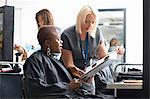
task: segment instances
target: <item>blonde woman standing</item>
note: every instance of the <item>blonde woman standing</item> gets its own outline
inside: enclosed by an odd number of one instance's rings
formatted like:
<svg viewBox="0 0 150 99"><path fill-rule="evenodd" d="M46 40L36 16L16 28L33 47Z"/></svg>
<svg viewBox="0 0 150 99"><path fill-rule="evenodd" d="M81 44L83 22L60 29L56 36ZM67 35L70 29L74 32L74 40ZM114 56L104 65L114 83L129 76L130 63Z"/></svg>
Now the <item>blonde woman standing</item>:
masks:
<svg viewBox="0 0 150 99"><path fill-rule="evenodd" d="M104 43L104 39L102 34L100 30L96 27L98 18L95 10L89 6L83 6L79 12L77 18L76 23L75 25L70 27L63 31L61 38L63 42L62 59L65 66L72 75L72 77L76 78L80 78L83 73L85 73L86 68L91 65L91 58L93 63L95 59L100 59L107 55L107 51L106 47ZM95 86L92 79L91 79L86 82L85 86L84 86L87 91L92 94L95 94ZM101 74L99 74L98 78L102 80L105 77L101 77Z"/></svg>

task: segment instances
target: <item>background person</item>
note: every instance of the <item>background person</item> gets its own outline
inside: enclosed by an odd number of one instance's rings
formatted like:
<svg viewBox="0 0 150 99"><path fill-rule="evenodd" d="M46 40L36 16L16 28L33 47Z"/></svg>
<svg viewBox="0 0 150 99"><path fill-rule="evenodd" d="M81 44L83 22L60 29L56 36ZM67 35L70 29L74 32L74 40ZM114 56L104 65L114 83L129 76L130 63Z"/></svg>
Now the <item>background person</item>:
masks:
<svg viewBox="0 0 150 99"><path fill-rule="evenodd" d="M125 51L124 47L120 45L120 43L118 39L114 38L113 37L110 41L110 46L108 50L108 52L112 53L111 52L116 51L121 54L116 54L116 57L114 54L113 57L115 58L119 60L119 59L122 60L123 60L123 55L122 55Z"/></svg>
<svg viewBox="0 0 150 99"><path fill-rule="evenodd" d="M108 50L109 53L111 53L116 50L120 49L120 52L118 53L123 53L125 50L123 46L121 46L119 40L116 38L112 38L110 41L110 46ZM116 59L118 61L113 62L111 66L110 67L114 73L114 71L115 67L119 64L123 62L124 61L123 57L124 59L123 55L118 54L116 55L112 55L112 58ZM120 69L121 71L121 67L119 67Z"/></svg>
<svg viewBox="0 0 150 99"><path fill-rule="evenodd" d="M43 26L46 25L54 25L54 20L51 12L47 9L43 9L39 11L35 14L37 15L35 17L37 23L38 29Z"/></svg>
<svg viewBox="0 0 150 99"><path fill-rule="evenodd" d="M115 38L112 38L110 41L110 46L108 50L108 52L112 52L111 51L115 50L116 47L120 45L119 41Z"/></svg>

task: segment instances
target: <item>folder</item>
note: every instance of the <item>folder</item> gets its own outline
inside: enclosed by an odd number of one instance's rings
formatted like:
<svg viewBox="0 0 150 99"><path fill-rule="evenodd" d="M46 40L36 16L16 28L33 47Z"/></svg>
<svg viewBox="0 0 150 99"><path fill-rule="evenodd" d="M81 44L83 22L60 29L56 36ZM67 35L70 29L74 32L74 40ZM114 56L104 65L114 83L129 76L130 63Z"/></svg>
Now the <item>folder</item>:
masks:
<svg viewBox="0 0 150 99"><path fill-rule="evenodd" d="M109 59L109 56L107 56L99 60L94 64L92 66L91 70L90 70L81 76L82 81L83 80L86 80L90 77L94 76L96 73L100 71L107 66L110 66L108 65L112 64L113 61L115 61L115 59Z"/></svg>

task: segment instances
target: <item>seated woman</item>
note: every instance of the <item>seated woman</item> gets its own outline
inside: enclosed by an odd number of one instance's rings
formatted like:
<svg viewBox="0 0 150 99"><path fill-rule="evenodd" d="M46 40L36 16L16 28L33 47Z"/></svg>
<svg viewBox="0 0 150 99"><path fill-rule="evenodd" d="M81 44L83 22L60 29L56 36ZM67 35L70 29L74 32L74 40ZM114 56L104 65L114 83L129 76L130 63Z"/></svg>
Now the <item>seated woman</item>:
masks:
<svg viewBox="0 0 150 99"><path fill-rule="evenodd" d="M119 41L117 40L119 39L113 38L110 40L110 46L108 50L108 52L113 52L111 51L115 50L116 47L120 45Z"/></svg>
<svg viewBox="0 0 150 99"><path fill-rule="evenodd" d="M65 68L58 60L53 57L53 53L56 52L61 52L62 46L62 42L60 39L56 30L56 27L52 26L45 26L41 28L40 29L37 36L39 44L40 44L41 48L42 49L38 51L33 53L25 62L24 67L24 73L25 79L24 77L24 82L26 97L29 98L46 98L50 99L61 98L79 98L81 97L83 99L85 96L80 95L82 94L82 91L79 95L79 91L81 87L81 85L83 81L79 80L73 80L71 77L71 76ZM95 96L86 96L87 97L97 97ZM78 89L78 94L77 92Z"/></svg>
<svg viewBox="0 0 150 99"><path fill-rule="evenodd" d="M69 97L69 94L68 89L72 90L80 87L80 81L73 81L71 77L67 71L58 61L53 58L53 53L56 52L60 52L60 51L62 47L62 41L59 39L58 34L56 31L56 28L53 26L47 26L43 27L39 30L37 38L38 38L38 41L41 46L41 50L38 51L32 54L25 62L24 66L24 70L25 80L24 78L25 89L27 94L26 94L28 98L38 98L42 97L42 98L51 96L52 97Z"/></svg>

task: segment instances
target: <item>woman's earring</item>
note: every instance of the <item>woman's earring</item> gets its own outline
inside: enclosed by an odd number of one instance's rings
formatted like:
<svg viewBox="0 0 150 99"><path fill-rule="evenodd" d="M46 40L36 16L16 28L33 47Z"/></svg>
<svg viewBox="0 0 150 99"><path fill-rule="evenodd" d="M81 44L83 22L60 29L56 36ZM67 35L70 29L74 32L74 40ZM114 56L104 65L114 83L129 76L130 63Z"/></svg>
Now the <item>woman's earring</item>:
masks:
<svg viewBox="0 0 150 99"><path fill-rule="evenodd" d="M51 50L48 46L47 51L47 56L50 56L51 54Z"/></svg>

